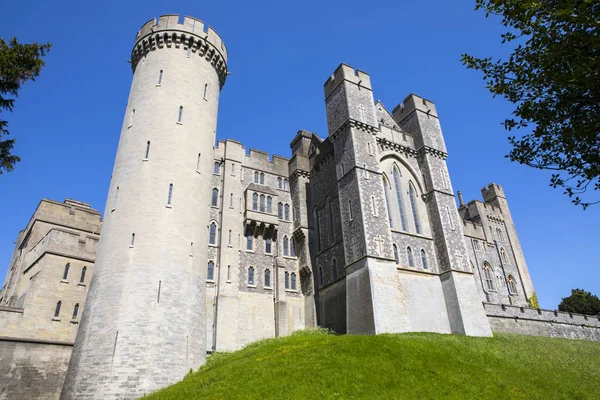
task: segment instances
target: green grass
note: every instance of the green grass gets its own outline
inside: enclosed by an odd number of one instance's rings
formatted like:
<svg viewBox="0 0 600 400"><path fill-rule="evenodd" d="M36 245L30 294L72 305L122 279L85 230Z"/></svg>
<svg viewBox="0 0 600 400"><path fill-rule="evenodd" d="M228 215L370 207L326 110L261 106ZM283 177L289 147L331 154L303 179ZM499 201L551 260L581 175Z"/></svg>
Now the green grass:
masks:
<svg viewBox="0 0 600 400"><path fill-rule="evenodd" d="M600 399L600 343L572 340L499 334L492 338L478 338L462 336L421 333L370 336L332 335L317 331L303 331L288 337L259 341L237 352L213 354L198 372L188 375L183 381L145 397L149 399L417 399Z"/></svg>

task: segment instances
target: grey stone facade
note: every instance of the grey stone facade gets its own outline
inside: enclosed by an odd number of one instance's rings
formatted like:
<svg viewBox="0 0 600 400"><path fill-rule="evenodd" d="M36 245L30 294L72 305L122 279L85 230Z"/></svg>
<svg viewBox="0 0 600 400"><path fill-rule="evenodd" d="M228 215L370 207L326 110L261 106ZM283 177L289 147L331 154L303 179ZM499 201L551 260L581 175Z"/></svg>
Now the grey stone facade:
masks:
<svg viewBox="0 0 600 400"><path fill-rule="evenodd" d="M206 352L235 350L259 339L279 336L319 325L341 333L370 334L418 331L488 336L497 331L599 340L600 325L591 317L562 315L529 308L535 293L502 186L493 183L482 189L483 201L460 202L457 208L446 162L448 155L434 103L411 94L390 113L380 101L374 101L370 75L342 63L325 84L328 137L300 130L291 141L291 159L248 148L233 140L215 142L218 98L227 76L227 51L219 35L195 18L166 15L145 24L136 37L132 58L134 75L104 214L103 232L95 255L100 227L99 213L81 202L65 201L65 210L74 209L75 223L61 214L54 222L71 228L52 227L30 239L35 245L23 248L27 235L20 237L0 300L0 354L15 367L1 369L8 393L20 393L28 382L14 383L17 375L38 383L40 374L22 375L18 367L32 362L19 343L29 343L35 353L47 346L48 363L37 366L56 370L46 385L46 398L56 398L65 379L66 361L71 357L61 399L135 398L176 381L205 362ZM72 290L71 282L56 282L57 266L64 264L64 257L72 257L73 266L88 263L90 283ZM48 305L58 297L81 305L82 319L58 326ZM49 265L27 266L43 256Z"/></svg>

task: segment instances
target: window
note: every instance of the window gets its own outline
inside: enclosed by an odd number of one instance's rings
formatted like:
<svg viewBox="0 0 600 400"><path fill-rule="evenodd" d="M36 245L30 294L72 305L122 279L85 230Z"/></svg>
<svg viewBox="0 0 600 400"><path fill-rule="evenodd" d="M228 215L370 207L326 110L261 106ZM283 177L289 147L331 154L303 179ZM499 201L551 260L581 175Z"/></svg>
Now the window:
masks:
<svg viewBox="0 0 600 400"><path fill-rule="evenodd" d="M211 259L211 261L208 261L207 268L207 278L205 278L209 281L214 281L214 263Z"/></svg>
<svg viewBox="0 0 600 400"><path fill-rule="evenodd" d="M260 210L261 212L265 212L265 195L261 194L260 197Z"/></svg>
<svg viewBox="0 0 600 400"><path fill-rule="evenodd" d="M288 179L284 179L284 190L289 190L289 183Z"/></svg>
<svg viewBox="0 0 600 400"><path fill-rule="evenodd" d="M87 271L87 267L84 266L82 269L81 275L80 278L80 283L84 283L85 279L86 271Z"/></svg>
<svg viewBox="0 0 600 400"><path fill-rule="evenodd" d="M254 267L249 267L248 272L248 285L254 285Z"/></svg>
<svg viewBox="0 0 600 400"><path fill-rule="evenodd" d="M285 256L289 256L289 242L287 236L284 236L283 239L283 255Z"/></svg>
<svg viewBox="0 0 600 400"><path fill-rule="evenodd" d="M408 264L410 267L414 267L414 262L413 255L411 247L407 247L407 252Z"/></svg>
<svg viewBox="0 0 600 400"><path fill-rule="evenodd" d="M446 206L446 211L449 223L450 228L453 230L455 229L454 222L452 215L448 206Z"/></svg>
<svg viewBox="0 0 600 400"><path fill-rule="evenodd" d="M135 109L132 109L132 110L129 123L128 128L132 127L135 115Z"/></svg>
<svg viewBox="0 0 600 400"><path fill-rule="evenodd" d="M290 279L289 272L286 271L285 274L285 289L289 289L290 285L289 284Z"/></svg>
<svg viewBox="0 0 600 400"><path fill-rule="evenodd" d="M208 84L206 83L205 82L204 89L203 98L206 99L207 93L207 88Z"/></svg>
<svg viewBox="0 0 600 400"><path fill-rule="evenodd" d="M116 209L118 197L119 191L119 186L116 187L116 188L114 200L113 206L111 211L114 211Z"/></svg>
<svg viewBox="0 0 600 400"><path fill-rule="evenodd" d="M279 202L278 205L278 219L283 219L283 203Z"/></svg>
<svg viewBox="0 0 600 400"><path fill-rule="evenodd" d="M228 232L228 246L231 247L232 245L232 232L231 228Z"/></svg>
<svg viewBox="0 0 600 400"><path fill-rule="evenodd" d="M260 175L258 171L255 171L254 174L254 181L255 183L259 183L259 175Z"/></svg>
<svg viewBox="0 0 600 400"><path fill-rule="evenodd" d="M271 281L270 270L268 269L265 270L264 279L264 286L268 288L269 287L271 287Z"/></svg>
<svg viewBox="0 0 600 400"><path fill-rule="evenodd" d="M150 145L150 141L148 141L147 144L145 152L145 155L144 159L148 159L149 155Z"/></svg>
<svg viewBox="0 0 600 400"><path fill-rule="evenodd" d="M130 248L131 247L135 246L134 245L135 239L135 233L132 233L131 238Z"/></svg>
<svg viewBox="0 0 600 400"><path fill-rule="evenodd" d="M314 229L316 230L317 240L318 249L320 252L321 248L320 226L318 209L316 207L313 209L313 213Z"/></svg>
<svg viewBox="0 0 600 400"><path fill-rule="evenodd" d="M424 249L421 249L421 256L422 264L424 269L428 269L429 268L427 260L426 253Z"/></svg>
<svg viewBox="0 0 600 400"><path fill-rule="evenodd" d="M329 244L332 244L334 241L334 231L333 210L333 206L331 198L327 198L328 216L328 234Z"/></svg>
<svg viewBox="0 0 600 400"><path fill-rule="evenodd" d="M272 214L272 198L273 197L269 196L267 198L267 205L266 212L270 214Z"/></svg>
<svg viewBox="0 0 600 400"><path fill-rule="evenodd" d="M209 244L216 245L216 233L217 227L215 222L213 222L210 224L209 231Z"/></svg>
<svg viewBox="0 0 600 400"><path fill-rule="evenodd" d="M63 280L67 280L68 279L68 275L70 267L70 263L67 263L65 266L63 274Z"/></svg>
<svg viewBox="0 0 600 400"><path fill-rule="evenodd" d="M177 121L178 123L182 123L183 107L184 106L180 106L179 109L178 115L178 119Z"/></svg>
<svg viewBox="0 0 600 400"><path fill-rule="evenodd" d="M508 279L508 283L509 293L512 295L518 295L516 282L513 276L509 275Z"/></svg>
<svg viewBox="0 0 600 400"><path fill-rule="evenodd" d="M167 205L171 205L172 196L173 192L173 185L172 182L169 186L168 193L168 198Z"/></svg>
<svg viewBox="0 0 600 400"><path fill-rule="evenodd" d="M394 257L396 264L400 264L399 255L398 249L396 244L393 244L393 249Z"/></svg>
<svg viewBox="0 0 600 400"><path fill-rule="evenodd" d="M283 188L282 184L283 182L281 177L278 177L277 179L278 185L278 189L282 189Z"/></svg>
<svg viewBox="0 0 600 400"><path fill-rule="evenodd" d="M496 231L498 239L498 241L499 241L503 242L504 240L502 230L499 228L497 228Z"/></svg>
<svg viewBox="0 0 600 400"><path fill-rule="evenodd" d="M291 273L291 288L292 290L296 290L297 288L296 279L296 275L295 273Z"/></svg>
<svg viewBox="0 0 600 400"><path fill-rule="evenodd" d="M230 195L229 208L233 208L233 193L230 193Z"/></svg>
<svg viewBox="0 0 600 400"><path fill-rule="evenodd" d="M213 174L218 175L220 175L220 162L216 161L215 160L213 170Z"/></svg>
<svg viewBox="0 0 600 400"><path fill-rule="evenodd" d="M483 275L487 290L491 291L495 290L492 270L490 265L486 263L484 263L483 270Z"/></svg>
<svg viewBox="0 0 600 400"><path fill-rule="evenodd" d="M252 198L252 208L254 211L258 211L258 195L257 193L253 193Z"/></svg>
<svg viewBox="0 0 600 400"><path fill-rule="evenodd" d="M348 200L348 211L349 221L351 221L353 220L352 205L351 200Z"/></svg>
<svg viewBox="0 0 600 400"><path fill-rule="evenodd" d="M414 222L417 235L422 233L419 219L416 201L415 191L412 183L409 183L409 194L411 205Z"/></svg>
<svg viewBox="0 0 600 400"><path fill-rule="evenodd" d="M218 204L219 192L218 188L214 188L212 189L211 206L216 207L218 207Z"/></svg>
<svg viewBox="0 0 600 400"><path fill-rule="evenodd" d="M56 305L55 311L54 318L59 318L62 302L60 301L58 301Z"/></svg>
<svg viewBox="0 0 600 400"><path fill-rule="evenodd" d="M253 249L253 232L251 227L247 227L246 232L246 238L247 242L246 249L250 251L254 250Z"/></svg>
<svg viewBox="0 0 600 400"><path fill-rule="evenodd" d="M364 165L363 163L363 175L365 179L369 179L370 176L365 163Z"/></svg>
<svg viewBox="0 0 600 400"><path fill-rule="evenodd" d="M478 240L474 239L473 240L473 244L474 248L476 251L480 251L480 245Z"/></svg>
<svg viewBox="0 0 600 400"><path fill-rule="evenodd" d="M293 237L291 238L290 239L290 256L292 257L296 257L295 246L295 241Z"/></svg>
<svg viewBox="0 0 600 400"><path fill-rule="evenodd" d="M385 198L389 221L390 226L393 230L393 225L392 214L390 209L389 196L390 185L388 180L386 176L384 174L383 179L383 181Z"/></svg>
<svg viewBox="0 0 600 400"><path fill-rule="evenodd" d="M260 173L260 184L263 184L264 186L265 179L265 175L264 173Z"/></svg>
<svg viewBox="0 0 600 400"><path fill-rule="evenodd" d="M79 311L79 307L80 307L78 303L74 306L74 308L72 316L72 320L76 320L78 316Z"/></svg>
<svg viewBox="0 0 600 400"><path fill-rule="evenodd" d="M332 279L335 280L336 280L338 276L337 267L337 260L338 259L334 258L332 260Z"/></svg>
<svg viewBox="0 0 600 400"><path fill-rule="evenodd" d="M377 216L377 212L375 198L374 196L371 196L371 206L372 214L373 216Z"/></svg>
<svg viewBox="0 0 600 400"><path fill-rule="evenodd" d="M230 271L231 267L229 264L227 267L227 281L230 281Z"/></svg>
<svg viewBox="0 0 600 400"><path fill-rule="evenodd" d="M191 55L191 47L188 47L187 50L187 57L189 58Z"/></svg>
<svg viewBox="0 0 600 400"><path fill-rule="evenodd" d="M286 203L284 206L284 208L285 220L288 221L290 220L290 209L289 204Z"/></svg>
<svg viewBox="0 0 600 400"><path fill-rule="evenodd" d="M158 80L157 85L161 85L163 74L163 70L160 70Z"/></svg>
<svg viewBox="0 0 600 400"><path fill-rule="evenodd" d="M503 249L505 248L501 248L500 251L500 253L503 264L507 264L508 262L508 258L505 250Z"/></svg>
<svg viewBox="0 0 600 400"><path fill-rule="evenodd" d="M322 286L324 283L324 278L323 269L320 265L319 270L319 286Z"/></svg>
<svg viewBox="0 0 600 400"><path fill-rule="evenodd" d="M271 231L269 230L268 229L265 233L265 253L267 254L271 254L272 252L272 244Z"/></svg>
<svg viewBox="0 0 600 400"><path fill-rule="evenodd" d="M402 230L406 231L406 224L402 199L402 191L400 177L400 173L396 165L394 165L393 170L393 175L397 200L401 221Z"/></svg>
<svg viewBox="0 0 600 400"><path fill-rule="evenodd" d="M235 163L232 163L231 166L231 176L235 176Z"/></svg>
<svg viewBox="0 0 600 400"><path fill-rule="evenodd" d="M368 143L368 154L371 155L372 155L372 148L371 143Z"/></svg>
<svg viewBox="0 0 600 400"><path fill-rule="evenodd" d="M196 170L199 171L200 169L200 163L201 157L201 153L198 153L197 159L197 163Z"/></svg>

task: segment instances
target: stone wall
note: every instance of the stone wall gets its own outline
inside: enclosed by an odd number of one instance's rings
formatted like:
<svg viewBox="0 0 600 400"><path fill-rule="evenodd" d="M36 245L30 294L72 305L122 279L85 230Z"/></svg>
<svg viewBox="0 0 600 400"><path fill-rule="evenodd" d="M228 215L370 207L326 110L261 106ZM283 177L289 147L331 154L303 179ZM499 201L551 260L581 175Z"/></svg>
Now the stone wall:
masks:
<svg viewBox="0 0 600 400"><path fill-rule="evenodd" d="M498 332L538 336L543 336L600 341L600 317L556 311L514 306L483 303L493 332Z"/></svg>

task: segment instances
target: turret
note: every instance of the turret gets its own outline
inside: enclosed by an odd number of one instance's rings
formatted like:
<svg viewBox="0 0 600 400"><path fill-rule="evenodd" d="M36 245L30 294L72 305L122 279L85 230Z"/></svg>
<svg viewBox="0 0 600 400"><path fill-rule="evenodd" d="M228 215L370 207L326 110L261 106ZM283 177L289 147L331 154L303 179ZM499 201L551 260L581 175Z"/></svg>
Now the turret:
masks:
<svg viewBox="0 0 600 400"><path fill-rule="evenodd" d="M191 369L197 369L204 363L207 349L205 303L208 229L213 157L219 95L227 74L227 51L219 35L211 28L206 29L202 21L186 16L180 24L178 15L166 15L146 23L137 34L131 57L133 79L107 199L103 230L98 249L96 266L61 399L125 399L136 398L179 380Z"/></svg>

